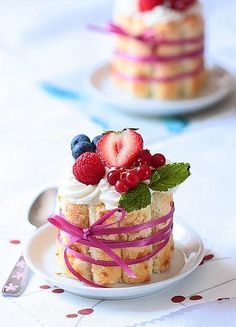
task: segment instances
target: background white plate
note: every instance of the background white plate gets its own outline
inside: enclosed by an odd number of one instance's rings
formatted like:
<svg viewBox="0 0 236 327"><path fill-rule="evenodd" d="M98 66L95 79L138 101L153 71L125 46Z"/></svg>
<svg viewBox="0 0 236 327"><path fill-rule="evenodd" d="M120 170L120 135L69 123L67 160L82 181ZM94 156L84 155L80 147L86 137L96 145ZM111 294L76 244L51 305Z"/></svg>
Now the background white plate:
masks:
<svg viewBox="0 0 236 327"><path fill-rule="evenodd" d="M28 265L34 272L39 274L45 278L53 284L73 293L87 297L101 299L122 299L133 298L151 294L159 291L169 286L185 277L198 267L204 255L204 249L201 240L197 234L187 226L175 223L174 230L175 249L171 265L171 269L167 272L159 274L153 274L153 280L149 283L144 284L137 286L128 286L125 284L118 284L112 288L96 288L88 286L72 278L56 274L62 271L55 254L55 243L57 232L56 228L49 224L44 225L33 234L26 244L24 250L24 256Z"/></svg>
<svg viewBox="0 0 236 327"><path fill-rule="evenodd" d="M224 69L218 66L215 66L209 69L209 79L206 86L198 96L192 99L176 100L161 100L148 98L144 99L130 96L123 91L115 87L112 82L110 76L110 65L106 63L95 68L90 72L89 76L86 80L85 86L88 93L100 102L110 105L124 112L148 116L161 115L182 114L190 112L193 112L207 108L217 103L222 100L231 92L233 84L233 78L231 74Z"/></svg>

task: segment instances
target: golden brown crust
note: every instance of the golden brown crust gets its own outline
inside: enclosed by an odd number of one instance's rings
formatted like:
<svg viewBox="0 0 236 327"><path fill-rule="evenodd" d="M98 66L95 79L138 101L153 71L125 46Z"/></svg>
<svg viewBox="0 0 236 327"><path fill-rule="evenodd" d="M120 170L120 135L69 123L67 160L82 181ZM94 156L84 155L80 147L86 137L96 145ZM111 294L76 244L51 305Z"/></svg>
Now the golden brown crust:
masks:
<svg viewBox="0 0 236 327"><path fill-rule="evenodd" d="M122 276L122 272L120 267L106 267L93 264L91 269L93 281L101 285L108 285L120 282ZM90 225L96 221L102 216L106 213L105 205L102 204L98 205L89 205L89 215ZM90 253L92 258L101 260L112 261L111 257L109 256L103 251L97 248L90 248ZM120 236L116 235L109 235L107 236L101 236L101 239L112 240L118 240ZM111 216L105 223L113 222L116 221L115 216ZM121 258L121 249L114 249L114 252ZM117 227L114 224L113 227Z"/></svg>
<svg viewBox="0 0 236 327"><path fill-rule="evenodd" d="M92 278L91 271L91 266L90 264L85 262L70 254L68 254L68 259L71 265L74 269L77 272L89 280L93 279ZM57 253L60 265L63 267L64 273L70 277L74 277L74 275L70 272L65 263L64 256L64 246L60 243L57 241L56 253ZM80 253L89 256L88 247L85 246L78 243L74 243L70 248ZM60 237L63 243L63 244L67 244L69 240L68 239L64 232L60 231Z"/></svg>
<svg viewBox="0 0 236 327"><path fill-rule="evenodd" d="M141 263L129 266L135 274L137 278L132 278L127 276L124 270L123 272L123 282L130 284L137 284L150 281L152 274L152 259ZM151 220L151 207L149 206L143 209L129 213L125 217L125 219L121 222L120 226L129 226L138 225L147 222ZM142 257L148 254L152 251L152 245L148 246L128 248L122 248L122 259L126 260L135 259ZM151 229L146 229L139 232L132 233L126 234L121 234L120 237L123 240L127 241L138 240L147 236L151 235Z"/></svg>
<svg viewBox="0 0 236 327"><path fill-rule="evenodd" d="M66 198L61 196L60 198L59 196L60 207L63 214L67 220L73 224L74 224L81 228L85 228L89 226L89 216L88 205L82 204L76 204L69 202Z"/></svg>
<svg viewBox="0 0 236 327"><path fill-rule="evenodd" d="M71 203L69 200L63 197L59 197L60 207L62 212L65 217L65 219L72 223L81 228L85 228L89 226L89 216L88 205L83 205ZM81 260L71 255L68 255L69 262L75 270L87 279L91 279L91 264ZM89 247L85 246L78 243L75 243L70 247L74 250L80 253L85 255L89 255ZM73 277L67 268L65 264L63 255L64 247L58 244L58 249L59 259L63 264L64 270L65 268L65 273L72 277ZM69 240L65 233L61 230L60 236L64 244L67 244Z"/></svg>
<svg viewBox="0 0 236 327"><path fill-rule="evenodd" d="M173 197L171 193L169 192L154 192L152 196L151 211L152 209L152 218L155 219L167 214L170 211L172 202L173 202ZM155 256L153 262L153 272L158 273L162 272L166 270L170 267L170 262L174 248L173 236L172 238L172 235L169 241L165 247L156 255ZM166 220L168 221L159 225L153 230L157 231L162 229L168 224L170 220ZM157 244L152 247L156 249Z"/></svg>

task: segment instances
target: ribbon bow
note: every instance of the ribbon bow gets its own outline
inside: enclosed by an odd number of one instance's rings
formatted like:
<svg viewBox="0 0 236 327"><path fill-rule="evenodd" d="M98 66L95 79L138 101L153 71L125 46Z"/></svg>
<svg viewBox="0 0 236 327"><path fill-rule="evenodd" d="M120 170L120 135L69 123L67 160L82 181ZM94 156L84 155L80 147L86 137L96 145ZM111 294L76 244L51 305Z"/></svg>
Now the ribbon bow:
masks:
<svg viewBox="0 0 236 327"><path fill-rule="evenodd" d="M152 220L142 224L126 227L110 227L121 222L125 218L126 212L123 208L117 208L110 210L88 228L80 228L69 222L62 216L58 215L54 215L48 218L48 221L55 226L68 234L70 239L68 244L63 244L65 248L64 253L64 260L70 272L80 280L91 286L100 287L102 286L87 279L77 272L71 265L68 258L68 253L86 262L103 266L120 266L127 274L130 278L137 278L133 271L129 267L129 265L136 264L148 260L158 253L168 242L172 232L173 224L174 203L170 211L167 215ZM97 237L107 235L119 235L123 233L129 233L138 232L145 229L154 227L167 221L170 220L164 228L143 239L131 241L109 240L105 240ZM141 247L161 242L151 253L139 258L130 260L122 260L112 249L118 248ZM113 261L97 260L73 250L69 247L76 242L91 247L98 248L104 251ZM116 221L104 224L110 217L118 213L120 214ZM59 236L59 242L62 242Z"/></svg>

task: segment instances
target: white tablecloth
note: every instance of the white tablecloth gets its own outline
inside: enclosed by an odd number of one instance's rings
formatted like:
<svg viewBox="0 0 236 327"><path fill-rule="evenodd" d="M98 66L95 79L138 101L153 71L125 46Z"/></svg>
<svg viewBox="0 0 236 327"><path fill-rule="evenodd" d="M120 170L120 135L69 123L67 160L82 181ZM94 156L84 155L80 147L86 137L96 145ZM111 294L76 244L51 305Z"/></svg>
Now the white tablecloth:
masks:
<svg viewBox="0 0 236 327"><path fill-rule="evenodd" d="M74 135L82 131L91 136L100 133L101 129L120 124L127 126L134 120L139 124L147 142L154 143L180 133L187 133L195 129L200 131L214 121L223 121L226 116L234 118L236 99L234 94L222 104L213 109L198 114L157 120L143 119L114 114L114 121L104 115L100 106L91 102L75 101L73 92L78 90L75 71L84 70L96 62L109 58L111 50L111 42L107 37L92 35L82 28L86 22L101 22L109 17L112 3L106 0L81 2L81 1L50 0L37 2L25 0L20 1L10 0L0 4L1 13L0 26L0 129L1 133L0 144L1 157L0 164L0 193L2 216L0 220L0 242L1 266L0 284L3 284L21 251L22 243L28 232L27 213L31 201L43 189L51 185L56 185L60 175L61 163L70 155L69 142ZM204 166L204 153L199 156L202 141L198 143L198 148L179 148L176 159L190 160L194 168L192 185L190 181L177 195L178 206L177 213L181 213L181 219L187 220L200 234L207 245L208 254L214 254L214 258L200 266L199 271L201 277L193 275L184 282L197 286L185 294L186 285L182 283L162 294L132 301L102 301L84 299L66 292L55 291L56 287L40 288L48 282L33 275L24 295L17 299L0 298L0 327L43 326L135 326L140 324L164 326L203 326L196 318L200 309L208 320L207 326L214 320L214 326L220 325L220 317L224 317L229 326L234 326L235 300L221 300L203 307L196 307L196 311L188 310L180 315L172 315L160 321L160 317L190 305L236 296L234 250L235 218L234 209L235 161L228 155L235 150L235 126L224 125L232 135L232 143L228 138L222 146L221 134L216 134L213 139L214 151L218 145L221 150L206 162L210 176L203 174ZM208 36L209 40L208 57L222 64L232 71L236 72L235 57L236 47L235 2L231 0L225 3L214 0L208 0L204 2L208 23ZM212 272L219 270L213 281L219 284L223 283L217 294L210 291L205 293L203 299L196 301L188 299L194 294L207 288L204 284L204 277L209 271L209 266ZM72 92L72 96L45 92L45 83L66 87ZM187 298L184 303L173 306L171 298L177 295L183 295ZM222 225L211 224L217 219L221 222L228 220L229 228L220 233ZM166 145L171 157L175 155L176 146ZM220 258L225 258L225 264L218 266ZM233 281L228 286L224 284L225 278ZM208 238L208 231L212 236Z"/></svg>

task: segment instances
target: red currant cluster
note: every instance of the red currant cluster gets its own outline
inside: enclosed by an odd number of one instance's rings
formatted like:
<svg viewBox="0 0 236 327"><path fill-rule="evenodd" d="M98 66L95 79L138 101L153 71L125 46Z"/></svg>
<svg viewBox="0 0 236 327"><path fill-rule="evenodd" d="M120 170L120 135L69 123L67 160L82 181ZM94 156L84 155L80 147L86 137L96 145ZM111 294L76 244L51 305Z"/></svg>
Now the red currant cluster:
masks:
<svg viewBox="0 0 236 327"><path fill-rule="evenodd" d="M117 192L123 193L138 186L140 182L147 180L151 177L152 168L158 168L166 164L166 159L163 155L159 153L152 155L149 150L142 150L139 155L138 159L135 162L132 168L128 169L123 168L123 167L112 170L108 173L107 178L108 182L112 185L114 185Z"/></svg>

